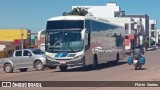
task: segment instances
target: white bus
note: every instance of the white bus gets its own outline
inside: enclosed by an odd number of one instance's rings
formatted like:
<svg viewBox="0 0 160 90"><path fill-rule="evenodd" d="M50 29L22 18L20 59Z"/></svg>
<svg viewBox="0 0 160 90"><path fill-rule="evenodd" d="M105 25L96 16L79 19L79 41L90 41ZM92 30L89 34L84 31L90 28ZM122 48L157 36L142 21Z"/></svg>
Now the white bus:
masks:
<svg viewBox="0 0 160 90"><path fill-rule="evenodd" d="M45 49L46 53L47 65L55 66L59 66L60 70L62 71L66 71L68 66L80 66L93 65L94 68L96 68L98 64L107 62L112 61L116 63L120 60L118 59L123 59L125 55L124 49L125 49L124 43L124 39L125 31L123 27L113 24L110 23L106 20L96 18L92 17L78 16L58 16L60 17L55 17L51 18L47 21L46 32Z"/></svg>

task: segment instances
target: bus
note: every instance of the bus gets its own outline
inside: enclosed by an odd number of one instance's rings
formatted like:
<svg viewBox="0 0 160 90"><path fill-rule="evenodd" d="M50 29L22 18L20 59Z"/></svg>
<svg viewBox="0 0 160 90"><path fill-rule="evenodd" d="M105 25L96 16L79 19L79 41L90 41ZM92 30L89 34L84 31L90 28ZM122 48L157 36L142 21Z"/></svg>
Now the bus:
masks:
<svg viewBox="0 0 160 90"><path fill-rule="evenodd" d="M81 16L58 16L60 17L55 17L48 19L45 32L46 32L45 39L45 49L46 61L47 65L52 66L59 66L60 70L62 71L66 71L69 65L70 66L81 66L92 65L94 69L95 68L96 68L98 64L102 63L106 63L111 61L115 63L117 63L120 59L124 59L125 53L125 47L124 42L125 42L124 38L125 34L125 29L121 26L116 25L109 22L107 20L93 17Z"/></svg>

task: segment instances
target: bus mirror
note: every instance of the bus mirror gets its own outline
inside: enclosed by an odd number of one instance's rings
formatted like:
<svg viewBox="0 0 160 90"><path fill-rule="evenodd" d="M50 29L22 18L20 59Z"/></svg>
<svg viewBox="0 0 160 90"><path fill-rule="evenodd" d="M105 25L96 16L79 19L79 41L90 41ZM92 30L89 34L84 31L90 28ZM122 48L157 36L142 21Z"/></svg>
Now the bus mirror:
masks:
<svg viewBox="0 0 160 90"><path fill-rule="evenodd" d="M81 37L84 41L85 37L85 31L87 30L82 30L81 35Z"/></svg>

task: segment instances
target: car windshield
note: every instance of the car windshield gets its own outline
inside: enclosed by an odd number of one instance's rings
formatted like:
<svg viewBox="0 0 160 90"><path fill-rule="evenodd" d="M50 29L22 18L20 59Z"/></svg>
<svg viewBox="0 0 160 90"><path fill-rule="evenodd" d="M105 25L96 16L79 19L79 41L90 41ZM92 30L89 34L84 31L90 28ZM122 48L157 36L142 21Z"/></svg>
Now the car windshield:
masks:
<svg viewBox="0 0 160 90"><path fill-rule="evenodd" d="M45 53L41 50L39 49L35 49L31 51L35 54L43 54Z"/></svg>
<svg viewBox="0 0 160 90"><path fill-rule="evenodd" d="M46 51L51 52L58 52L62 51L69 52L74 52L79 51L83 49L83 42L81 38L81 30L55 30L57 31L52 31L48 32L47 37L48 35L46 42Z"/></svg>

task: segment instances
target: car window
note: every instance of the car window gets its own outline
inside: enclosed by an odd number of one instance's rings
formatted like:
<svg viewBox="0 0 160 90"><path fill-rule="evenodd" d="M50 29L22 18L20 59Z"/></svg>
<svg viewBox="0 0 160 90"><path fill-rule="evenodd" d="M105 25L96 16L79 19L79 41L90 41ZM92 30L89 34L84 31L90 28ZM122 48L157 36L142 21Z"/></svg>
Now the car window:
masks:
<svg viewBox="0 0 160 90"><path fill-rule="evenodd" d="M44 52L43 51L39 49L36 49L31 51L35 54L44 54Z"/></svg>
<svg viewBox="0 0 160 90"><path fill-rule="evenodd" d="M16 51L15 56L22 56L22 51Z"/></svg>
<svg viewBox="0 0 160 90"><path fill-rule="evenodd" d="M29 54L30 52L26 50L24 50L23 56L29 56Z"/></svg>

